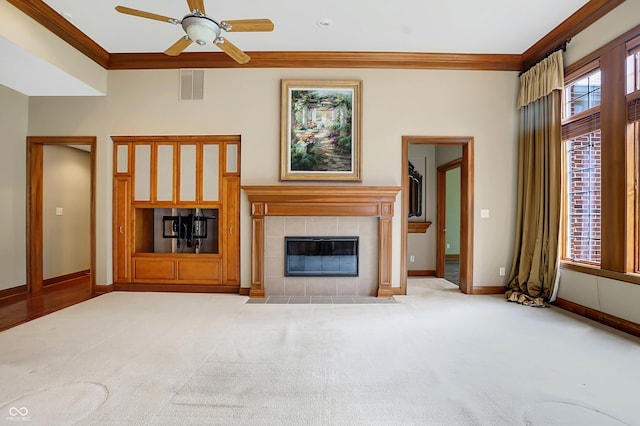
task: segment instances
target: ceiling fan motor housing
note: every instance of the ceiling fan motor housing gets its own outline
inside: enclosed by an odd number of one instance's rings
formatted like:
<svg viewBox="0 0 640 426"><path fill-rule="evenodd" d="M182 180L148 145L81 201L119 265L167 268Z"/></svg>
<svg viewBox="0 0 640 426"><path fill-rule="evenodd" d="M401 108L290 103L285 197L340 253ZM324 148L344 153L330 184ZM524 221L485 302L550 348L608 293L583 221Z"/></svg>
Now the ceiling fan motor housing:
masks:
<svg viewBox="0 0 640 426"><path fill-rule="evenodd" d="M182 26L190 39L200 45L204 45L208 43L213 43L215 39L219 37L221 30L219 24L209 17L202 15L196 15L192 14L184 17L182 21Z"/></svg>

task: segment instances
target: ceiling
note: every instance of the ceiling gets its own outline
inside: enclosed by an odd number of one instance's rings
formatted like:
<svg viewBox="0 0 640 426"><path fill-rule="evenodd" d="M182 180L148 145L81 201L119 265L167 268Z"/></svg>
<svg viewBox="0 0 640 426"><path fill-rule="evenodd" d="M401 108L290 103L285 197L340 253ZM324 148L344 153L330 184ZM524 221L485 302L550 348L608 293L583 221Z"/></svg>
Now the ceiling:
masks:
<svg viewBox="0 0 640 426"><path fill-rule="evenodd" d="M438 0L384 0L324 0L317 2L294 0L204 0L207 15L217 21L243 19L270 18L275 24L274 32L263 33L230 33L222 35L254 57L247 67L322 67L484 69L519 71L533 63L625 0ZM161 54L185 34L180 26L118 13L114 7L120 5L181 20L188 12L187 0L1 0L12 4L106 69L123 69L239 66L215 46L191 44L178 58ZM13 60L0 62L0 84L31 96L95 96L101 93L69 75L7 41L0 38L0 56Z"/></svg>
<svg viewBox="0 0 640 426"><path fill-rule="evenodd" d="M370 0L364 1L326 0L311 2L296 0L205 0L206 13L216 20L269 18L276 24L273 33L231 33L226 35L229 40L245 51L352 51L375 52L433 52L501 54L521 54L585 4L588 0L448 0L444 1L404 0ZM129 53L162 52L183 35L182 27L157 21L120 14L114 9L117 4L179 19L188 13L187 0L43 0L51 7L109 53ZM200 46L192 44L186 52L219 51L215 46ZM317 25L320 20L330 20L330 26Z"/></svg>

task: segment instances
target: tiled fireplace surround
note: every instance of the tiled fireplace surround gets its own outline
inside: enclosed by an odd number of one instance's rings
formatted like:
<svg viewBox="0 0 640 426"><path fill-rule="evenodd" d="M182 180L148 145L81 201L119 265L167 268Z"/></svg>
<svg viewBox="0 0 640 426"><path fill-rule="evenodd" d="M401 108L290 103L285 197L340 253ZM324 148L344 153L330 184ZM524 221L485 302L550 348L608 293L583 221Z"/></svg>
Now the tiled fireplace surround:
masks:
<svg viewBox="0 0 640 426"><path fill-rule="evenodd" d="M266 296L342 296L346 295L369 296L376 296L378 287L378 218L366 217L296 217L274 216L265 218L265 288ZM358 277L284 277L284 236L359 236L359 270Z"/></svg>
<svg viewBox="0 0 640 426"><path fill-rule="evenodd" d="M242 186L243 190L247 193L251 207L252 223L252 283L250 294L252 298L281 295L286 296L339 296L344 295L390 297L394 294L391 285L391 233L394 202L400 187L340 186L282 186ZM359 277L284 277L284 236L360 236Z"/></svg>

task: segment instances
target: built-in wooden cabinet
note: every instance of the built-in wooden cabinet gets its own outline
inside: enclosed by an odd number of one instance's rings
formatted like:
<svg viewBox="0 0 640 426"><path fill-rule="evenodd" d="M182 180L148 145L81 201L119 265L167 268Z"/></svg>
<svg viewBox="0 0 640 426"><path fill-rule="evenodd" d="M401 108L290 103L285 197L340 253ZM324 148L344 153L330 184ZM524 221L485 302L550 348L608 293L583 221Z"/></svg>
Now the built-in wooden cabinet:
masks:
<svg viewBox="0 0 640 426"><path fill-rule="evenodd" d="M239 243L240 163L240 138L236 136L132 136L128 137L114 137L113 256L114 283L124 290L153 285L153 289L174 289L168 286L178 285L202 291L238 291L240 284Z"/></svg>

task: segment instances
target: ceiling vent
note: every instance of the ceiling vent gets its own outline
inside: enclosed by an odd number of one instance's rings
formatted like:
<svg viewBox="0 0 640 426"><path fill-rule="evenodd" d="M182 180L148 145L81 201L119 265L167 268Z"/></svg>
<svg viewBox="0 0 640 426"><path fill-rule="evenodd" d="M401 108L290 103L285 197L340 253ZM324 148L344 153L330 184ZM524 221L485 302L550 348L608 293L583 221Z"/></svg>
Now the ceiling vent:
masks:
<svg viewBox="0 0 640 426"><path fill-rule="evenodd" d="M184 70L184 69L180 71L180 100L184 101L191 100L204 100L204 69L190 70Z"/></svg>

